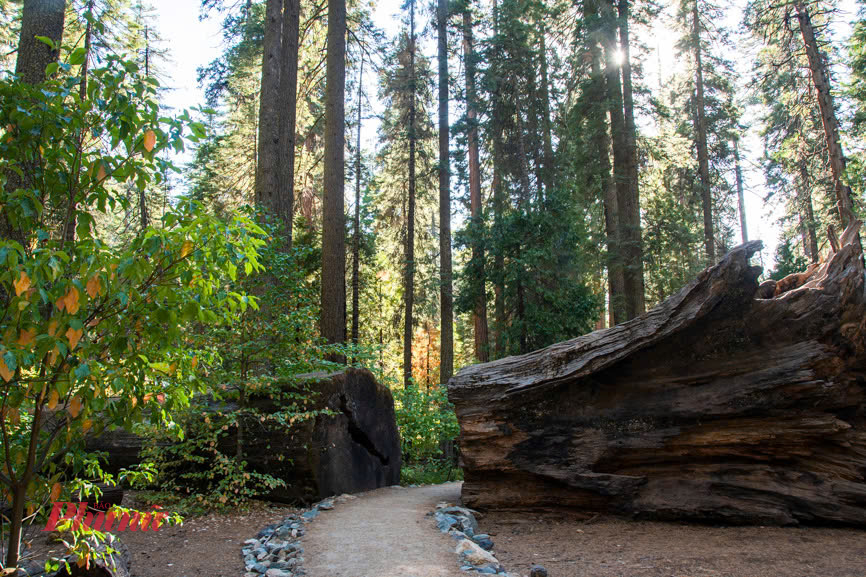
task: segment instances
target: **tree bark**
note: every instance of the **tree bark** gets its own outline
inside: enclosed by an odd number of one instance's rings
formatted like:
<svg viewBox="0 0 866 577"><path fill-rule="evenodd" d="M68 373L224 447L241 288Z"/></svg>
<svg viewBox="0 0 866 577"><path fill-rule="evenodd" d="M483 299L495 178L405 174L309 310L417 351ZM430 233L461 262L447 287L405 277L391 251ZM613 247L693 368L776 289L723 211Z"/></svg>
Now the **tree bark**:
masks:
<svg viewBox="0 0 866 577"><path fill-rule="evenodd" d="M740 222L742 242L744 243L748 242L748 235L744 199L744 192L743 181L739 151L739 141L735 138L733 145L735 164L735 174L738 199L738 207Z"/></svg>
<svg viewBox="0 0 866 577"><path fill-rule="evenodd" d="M605 208L610 211L605 217L611 219L615 227L608 230L617 233L613 236L617 253L612 257L619 260L614 267L622 271L622 305L625 321L633 318L635 309L633 285L628 284L630 278L629 269L634 269L634 263L630 259L632 255L625 245L628 239L626 229L630 224L624 208L629 202L630 193L627 153L627 142L620 71L616 58L617 48L616 36L617 20L608 0L600 0L602 34L605 62L605 84L607 95L607 104L610 121L611 141L613 156L613 181L611 186L615 192L616 203L608 202ZM619 307L620 303L612 303L612 307ZM611 284L611 290L615 292L615 285ZM614 283L619 279L612 277Z"/></svg>
<svg viewBox="0 0 866 577"><path fill-rule="evenodd" d="M812 263L816 263L820 260L815 219L810 184L811 181L807 167L805 163L801 161L800 165L801 179L801 185L799 194L800 198L801 209L803 212L803 223L807 244L804 245L805 250Z"/></svg>
<svg viewBox="0 0 866 577"><path fill-rule="evenodd" d="M346 0L331 0L328 5L325 132L322 247L321 319L322 335L329 343L344 343L346 332L345 239L344 191L345 97L346 19Z"/></svg>
<svg viewBox="0 0 866 577"><path fill-rule="evenodd" d="M697 152L704 225L704 232L705 248L708 265L715 264L715 248L714 227L712 209L712 201L707 140L707 134L705 114L703 70L701 39L701 28L697 0L693 0L692 16L693 20L692 37L693 53L695 61L695 89L696 93L695 116L695 143Z"/></svg>
<svg viewBox="0 0 866 577"><path fill-rule="evenodd" d="M451 231L449 124L448 111L449 89L447 32L448 12L448 0L438 0L437 12L438 28L438 40L439 156L440 268L440 309L441 319L440 342L440 382L446 383L453 374L453 309Z"/></svg>
<svg viewBox="0 0 866 577"><path fill-rule="evenodd" d="M64 29L66 4L65 0L27 0L23 3L15 73L20 81L32 85L38 84L46 80L46 67L57 60ZM20 243L24 243L24 232L16 229L8 219L5 211L0 208L0 238L14 239ZM24 183L18 173L11 170L7 172L6 190L12 192L22 187ZM36 35L50 38L58 49L53 49L44 43L36 39ZM67 231L61 231L64 235Z"/></svg>
<svg viewBox="0 0 866 577"><path fill-rule="evenodd" d="M846 226L855 213L851 190L844 182L844 175L846 163L839 134L839 125L833 100L827 63L820 50L808 8L804 2L800 1L796 4L796 13L808 60L812 79L818 95L818 101L834 186L837 198L837 207L842 225Z"/></svg>
<svg viewBox="0 0 866 577"><path fill-rule="evenodd" d="M463 47L466 90L468 162L468 169L470 200L470 215L476 229L475 240L472 247L472 260L480 265L477 271L480 278L476 279L481 288L475 300L473 314L474 338L474 355L480 362L489 361L489 345L484 266L484 247L480 235L482 223L482 206L479 143L477 120L477 98L475 80L476 73L471 6L467 1L463 14Z"/></svg>
<svg viewBox="0 0 866 577"><path fill-rule="evenodd" d="M414 0L409 0L410 20L410 35L409 39L410 61L409 91L411 92L408 123L409 157L408 207L406 216L407 226L405 253L404 292L404 308L403 379L405 388L409 388L412 384L412 345L414 320L413 316L414 300L414 223L415 218L416 166L416 100L415 57L416 44L415 39L415 5Z"/></svg>
<svg viewBox="0 0 866 577"><path fill-rule="evenodd" d="M821 264L777 282L757 283L761 270L748 261L762 246L758 240L740 246L680 291L640 318L531 353L465 368L449 382L449 398L457 411L464 468L463 501L472 508L574 507L589 512L609 512L652 518L755 524L842 524L866 526L866 473L863 462L866 416L863 411L866 350L866 280L857 233L860 222L854 221L842 235L841 248Z"/></svg>
<svg viewBox="0 0 866 577"><path fill-rule="evenodd" d="M43 82L46 78L46 67L57 60L64 29L66 4L65 0L25 0L23 4L21 25L15 73L22 82L33 85ZM49 38L58 49L53 49L41 41L36 39L36 35Z"/></svg>
<svg viewBox="0 0 866 577"><path fill-rule="evenodd" d="M278 151L279 155L278 174L277 213L285 225L286 250L291 250L292 240L294 197L295 131L296 123L300 4L300 0L284 0L281 41L280 62L279 107L279 128L281 132Z"/></svg>
<svg viewBox="0 0 866 577"><path fill-rule="evenodd" d="M280 117L280 86L283 0L267 0L265 11L262 72L260 85L258 155L256 167L255 200L257 205L268 210L274 215L279 216L279 191L280 141L282 133L279 121Z"/></svg>
<svg viewBox="0 0 866 577"><path fill-rule="evenodd" d="M594 128L594 140L600 167L599 173L603 198L606 237L609 304L609 325L614 326L627 320L625 301L624 279L622 265L622 253L620 248L619 213L616 187L611 175L610 150L610 141L604 116L606 112L597 103L605 102L605 79L601 69L601 50L596 42L591 42L590 46L593 102L600 109Z"/></svg>
<svg viewBox="0 0 866 577"><path fill-rule="evenodd" d="M359 311L360 273L359 269L360 249L360 223L361 183L361 137L363 93L363 71L364 63L362 55L360 66L358 81L357 137L356 142L355 177L355 207L353 229L353 245L352 250L353 254L352 269L352 307L351 342L356 346L359 341Z"/></svg>
<svg viewBox="0 0 866 577"><path fill-rule="evenodd" d="M624 202L620 204L621 221L625 222L625 226L620 228L627 260L627 265L624 270L625 289L627 296L628 317L633 318L644 313L646 309L640 213L640 201L637 151L630 55L629 22L629 0L619 0L618 12L619 18L620 44L622 56L622 85L626 148L624 157L627 180L627 195Z"/></svg>

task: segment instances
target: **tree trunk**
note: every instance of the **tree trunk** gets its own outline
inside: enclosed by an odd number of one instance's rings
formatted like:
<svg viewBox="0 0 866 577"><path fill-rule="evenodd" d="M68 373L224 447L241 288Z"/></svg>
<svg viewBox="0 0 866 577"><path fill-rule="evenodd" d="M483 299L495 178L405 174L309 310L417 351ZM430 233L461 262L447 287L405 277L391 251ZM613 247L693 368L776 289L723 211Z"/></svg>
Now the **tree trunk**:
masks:
<svg viewBox="0 0 866 577"><path fill-rule="evenodd" d="M818 523L866 526L866 472L863 467L865 416L863 411L866 356L866 282L855 220L842 235L841 246L825 263L777 282L757 283L761 270L748 261L762 246L758 240L740 246L643 317L528 354L465 368L449 382L449 394L460 424L460 444L464 467L463 502L472 508L572 507L592 512L610 512L643 517L734 523L777 524Z"/></svg>
<svg viewBox="0 0 866 577"><path fill-rule="evenodd" d="M734 139L734 145L735 173L738 198L738 207L740 222L742 242L744 243L748 242L748 236L747 225L744 201L744 191L738 143L738 139Z"/></svg>
<svg viewBox="0 0 866 577"><path fill-rule="evenodd" d="M450 174L449 131L448 103L449 97L448 53L447 44L448 0L438 0L437 14L438 24L438 85L439 108L439 184L440 234L440 292L441 314L440 349L440 382L446 383L453 374L453 309L451 231Z"/></svg>
<svg viewBox="0 0 866 577"><path fill-rule="evenodd" d="M480 275L476 280L481 287L475 300L473 314L474 336L474 355L480 362L489 361L489 345L484 266L484 247L480 237L482 224L482 209L480 163L477 118L477 98L475 82L475 58L473 42L473 28L471 7L467 2L463 14L463 47L466 89L468 164L468 169L470 200L470 215L476 231L472 248L472 260L480 265L476 272Z"/></svg>
<svg viewBox="0 0 866 577"><path fill-rule="evenodd" d="M66 4L65 0L25 0L23 3L21 25L15 73L22 82L33 85L43 82L46 78L46 67L57 59L64 29ZM48 37L58 49L52 49L41 41L36 39L37 36Z"/></svg>
<svg viewBox="0 0 866 577"><path fill-rule="evenodd" d="M693 0L692 16L693 20L692 40L695 63L695 88L696 92L695 117L695 142L697 153L704 225L705 250L708 264L711 265L715 263L715 243L713 226L711 185L710 180L706 122L705 115L702 51L700 30L701 28L697 0Z"/></svg>
<svg viewBox="0 0 866 577"><path fill-rule="evenodd" d="M345 241L344 180L345 112L344 108L346 39L346 0L331 0L328 5L327 55L324 169L322 248L321 318L322 336L330 343L344 343L346 330Z"/></svg>
<svg viewBox="0 0 866 577"><path fill-rule="evenodd" d="M279 127L280 133L279 149L277 214L284 222L285 228L286 250L291 250L294 203L294 173L296 112L299 36L300 0L284 0L281 41L280 62L279 107Z"/></svg>
<svg viewBox="0 0 866 577"><path fill-rule="evenodd" d="M555 183L555 164L552 140L552 123L551 119L548 63L546 41L546 27L544 17L538 22L539 30L541 77L542 128L543 132L544 162L544 188L548 196Z"/></svg>
<svg viewBox="0 0 866 577"><path fill-rule="evenodd" d="M596 42L590 44L593 102L600 112L596 117L594 136L596 150L600 165L599 169L603 200L607 250L607 264L609 299L609 325L614 326L627 320L622 262L622 252L620 248L619 215L616 186L611 176L610 151L610 140L604 118L606 112L597 103L605 102L605 78L601 70L601 50Z"/></svg>
<svg viewBox="0 0 866 577"><path fill-rule="evenodd" d="M359 276L360 242L361 162L361 137L363 93L363 71L364 63L362 55L358 80L358 98L357 129L355 171L355 207L353 229L353 245L352 250L353 254L352 269L352 309L351 342L356 346L359 341L359 302L360 280Z"/></svg>
<svg viewBox="0 0 866 577"><path fill-rule="evenodd" d="M409 0L410 18L410 70L409 87L411 95L410 99L408 123L409 157L408 209L406 214L407 228L405 251L404 312L403 375L404 387L409 388L412 383L412 355L414 291L414 233L416 178L415 172L416 138L416 128L415 124L416 110L415 53L416 48L415 39L415 24L414 20L415 10L414 0Z"/></svg>
<svg viewBox="0 0 866 577"><path fill-rule="evenodd" d="M805 251L813 263L819 262L820 258L817 235L810 184L809 172L805 163L801 161L800 167L801 175L800 203L803 214L803 221L807 244L804 243Z"/></svg>
<svg viewBox="0 0 866 577"><path fill-rule="evenodd" d="M629 7L628 0L619 0L619 18L620 44L623 61L622 68L622 83L626 149L625 154L625 170L628 180L626 202L620 204L621 221L626 223L625 227L621 226L621 234L625 240L623 247L627 256L627 266L624 270L624 279L627 298L629 319L644 314L646 308L640 213L640 200L637 149L630 56L629 23Z"/></svg>
<svg viewBox="0 0 866 577"><path fill-rule="evenodd" d="M64 29L66 4L65 0L27 0L23 3L15 72L19 80L31 85L43 82L46 78L46 67L57 60ZM8 221L5 211L0 207L0 238L14 239L20 243L24 242L23 231L14 229L12 223ZM18 173L10 170L6 172L7 179L5 187L7 191L13 191L25 185ZM49 38L59 49L52 49L35 37L42 36Z"/></svg>
<svg viewBox="0 0 866 577"><path fill-rule="evenodd" d="M625 229L629 227L629 221L624 209L629 203L630 193L627 153L627 141L620 71L616 56L618 47L616 40L617 19L608 0L601 0L602 12L602 35L604 44L605 66L605 80L608 112L610 119L611 141L613 152L613 187L616 197L616 206L608 202L609 216L616 223L615 234L617 253L613 257L619 259L618 267L621 267L623 280L622 291L625 320L633 318L635 309L633 285L629 285L630 274L636 265L630 259L632 255L625 245L628 239L628 234Z"/></svg>
<svg viewBox="0 0 866 577"><path fill-rule="evenodd" d="M257 205L270 211L272 215L279 216L279 199L280 141L282 134L279 120L281 115L280 102L281 43L282 35L282 0L266 0L265 15L259 113L258 157L256 166L255 199Z"/></svg>
<svg viewBox="0 0 866 577"><path fill-rule="evenodd" d="M837 207L842 225L846 227L855 212L850 188L843 183L846 162L841 143L839 132L839 125L833 100L827 63L820 50L808 8L801 0L796 5L796 13L805 47L812 79L818 95L818 100L833 181L837 199Z"/></svg>

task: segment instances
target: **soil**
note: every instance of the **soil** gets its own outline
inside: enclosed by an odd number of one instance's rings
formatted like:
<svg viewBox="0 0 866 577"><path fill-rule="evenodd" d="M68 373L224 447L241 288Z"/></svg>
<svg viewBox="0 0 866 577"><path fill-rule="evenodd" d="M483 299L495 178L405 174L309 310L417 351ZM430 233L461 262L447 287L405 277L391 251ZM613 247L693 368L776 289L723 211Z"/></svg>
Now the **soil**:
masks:
<svg viewBox="0 0 866 577"><path fill-rule="evenodd" d="M553 577L866 577L866 531L853 529L764 527L722 527L624 520L610 517L572 518L562 516L498 512L481 516L480 530L491 534L495 543L494 554L509 572L522 577L528 575L532 563L542 564Z"/></svg>
<svg viewBox="0 0 866 577"><path fill-rule="evenodd" d="M303 541L306 573L308 577L466 577L467 573L460 571L458 558L454 551L456 544L452 538L440 532L429 515L440 501L455 502L459 499L460 483L447 484L412 488L389 487L359 495L359 498L336 506L334 510L321 513L309 526Z"/></svg>
<svg viewBox="0 0 866 577"><path fill-rule="evenodd" d="M131 552L131 577L238 577L244 574L244 564L240 552L243 541L254 537L264 526L281 520L295 509L257 504L248 511L241 513L213 514L187 518L181 526L164 527L157 532L124 533L120 536Z"/></svg>

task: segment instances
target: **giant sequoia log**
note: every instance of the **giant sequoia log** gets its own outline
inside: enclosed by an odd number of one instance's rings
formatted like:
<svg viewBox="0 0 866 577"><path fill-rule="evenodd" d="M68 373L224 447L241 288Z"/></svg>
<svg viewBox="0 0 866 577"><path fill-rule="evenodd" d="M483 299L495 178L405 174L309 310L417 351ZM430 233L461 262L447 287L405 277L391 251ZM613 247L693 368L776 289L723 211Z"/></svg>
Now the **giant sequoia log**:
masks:
<svg viewBox="0 0 866 577"><path fill-rule="evenodd" d="M469 507L488 508L563 506L644 517L737 523L792 524L805 523L866 525L866 297L857 222L842 235L842 245L819 266L779 282L756 283L761 270L748 262L761 245L756 241L738 247L686 287L640 318L538 351L466 368L449 382L449 396L457 411L465 476L463 499Z"/></svg>
<svg viewBox="0 0 866 577"><path fill-rule="evenodd" d="M307 375L306 382L312 394L311 412L327 409L325 414L284 427L260 423L257 419L247 420L243 437L243 457L255 471L269 474L286 482L288 487L275 489L268 497L282 502L309 501L336 494L358 492L396 484L399 480L401 460L399 435L396 424L393 399L389 389L378 382L368 370L348 369L339 373ZM106 451L111 471L137 464L144 439L124 431L114 431L92 440L87 446L92 450ZM211 411L230 411L238 409L236 404L199 401L194 415L200 416ZM268 397L252 397L247 404L263 413L272 413L282 409ZM237 436L232 431L220 441L221 452L234 455L237 445Z"/></svg>

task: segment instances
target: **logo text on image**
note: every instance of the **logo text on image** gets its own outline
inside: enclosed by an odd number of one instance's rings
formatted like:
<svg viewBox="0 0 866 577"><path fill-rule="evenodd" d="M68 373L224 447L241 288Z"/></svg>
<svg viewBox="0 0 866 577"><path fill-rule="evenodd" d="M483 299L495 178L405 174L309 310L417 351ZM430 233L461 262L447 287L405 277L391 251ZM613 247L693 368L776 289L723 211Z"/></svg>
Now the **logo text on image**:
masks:
<svg viewBox="0 0 866 577"><path fill-rule="evenodd" d="M115 512L111 510L94 512L89 510L88 502L54 502L47 524L43 531L55 531L59 523L64 520L71 520L75 529L82 527L88 529L106 532L148 530L158 531L164 519L168 517L167 513L158 511L144 512L133 511L132 514L124 511ZM94 506L105 508L105 505L99 504Z"/></svg>

